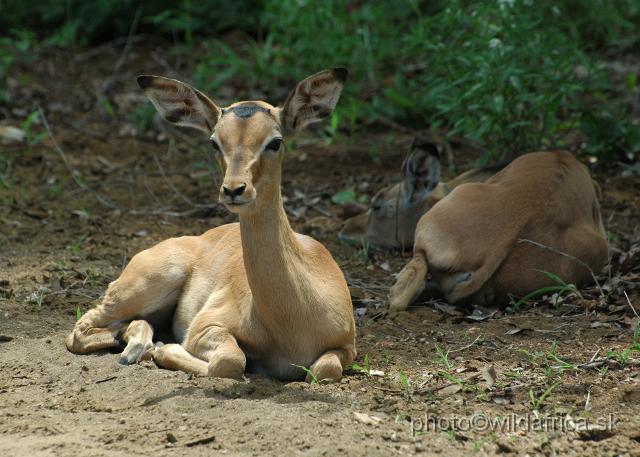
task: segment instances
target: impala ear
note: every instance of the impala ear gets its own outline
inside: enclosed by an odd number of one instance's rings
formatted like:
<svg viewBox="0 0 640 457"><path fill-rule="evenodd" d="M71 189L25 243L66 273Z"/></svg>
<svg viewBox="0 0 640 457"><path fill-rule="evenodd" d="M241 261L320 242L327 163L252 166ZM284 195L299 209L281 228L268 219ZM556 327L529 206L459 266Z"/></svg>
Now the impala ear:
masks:
<svg viewBox="0 0 640 457"><path fill-rule="evenodd" d="M173 124L197 129L211 135L212 131L220 116L221 109L208 97L196 89L180 81L159 76L143 75L137 77L138 84L163 118Z"/></svg>
<svg viewBox="0 0 640 457"><path fill-rule="evenodd" d="M336 106L348 75L348 71L344 68L336 68L320 72L309 77L298 83L296 87L288 96L281 110L281 124L288 131L299 130L312 123L330 116Z"/></svg>
<svg viewBox="0 0 640 457"><path fill-rule="evenodd" d="M440 182L440 172L439 151L437 145L430 141L425 139L415 138L412 144L411 151L403 163L402 168L402 200L405 205L409 205L417 203L426 199Z"/></svg>

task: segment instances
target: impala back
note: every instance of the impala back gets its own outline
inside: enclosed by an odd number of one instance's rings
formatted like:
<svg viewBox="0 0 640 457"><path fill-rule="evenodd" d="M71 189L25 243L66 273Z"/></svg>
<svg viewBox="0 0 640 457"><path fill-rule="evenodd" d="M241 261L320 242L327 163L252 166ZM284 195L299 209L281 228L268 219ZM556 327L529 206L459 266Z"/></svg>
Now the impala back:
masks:
<svg viewBox="0 0 640 457"><path fill-rule="evenodd" d="M459 185L420 219L416 231L415 251L425 255L431 275L450 303L471 299L476 303L505 303L510 295L521 296L542 287L555 284L548 273L559 276L565 282L579 285L589 282L593 272L598 273L607 261L608 246L599 206L597 186L592 180L586 167L566 151L524 154L484 183L470 183Z"/></svg>

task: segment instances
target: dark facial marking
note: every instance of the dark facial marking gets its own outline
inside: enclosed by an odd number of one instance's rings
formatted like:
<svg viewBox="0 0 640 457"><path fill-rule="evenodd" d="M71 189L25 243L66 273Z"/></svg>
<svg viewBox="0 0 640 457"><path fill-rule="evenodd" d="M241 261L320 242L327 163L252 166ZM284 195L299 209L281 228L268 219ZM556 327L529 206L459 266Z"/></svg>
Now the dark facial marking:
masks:
<svg viewBox="0 0 640 457"><path fill-rule="evenodd" d="M224 110L223 113L232 112L238 117L244 119L248 118L252 116L257 112L263 112L270 115L269 109L263 107L256 104L250 103L243 103L232 108Z"/></svg>

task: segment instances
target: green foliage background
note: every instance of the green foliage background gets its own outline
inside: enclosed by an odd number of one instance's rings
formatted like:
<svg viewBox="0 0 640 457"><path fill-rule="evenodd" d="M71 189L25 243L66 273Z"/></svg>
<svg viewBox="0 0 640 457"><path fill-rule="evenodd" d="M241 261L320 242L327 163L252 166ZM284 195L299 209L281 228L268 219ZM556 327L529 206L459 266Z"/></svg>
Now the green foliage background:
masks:
<svg viewBox="0 0 640 457"><path fill-rule="evenodd" d="M487 148L487 158L564 144L567 133L579 129L587 139L585 151L602 159L633 160L640 155L640 129L636 120L630 118L630 100L638 97L637 75L627 74L624 88L613 85L607 63L640 47L640 3L636 0L499 0L495 1L441 0L430 1L408 0L368 2L356 0L215 0L193 1L73 0L32 2L0 0L0 30L6 31L0 41L0 85L21 52L41 46L86 47L127 35L135 23L136 33L159 34L173 41L176 51L195 57L190 66L197 84L212 94L231 83L239 98L257 93L270 94L324 67L345 66L351 70L350 83L333 123L352 129L381 117L419 129L437 128L449 135L466 137Z"/></svg>

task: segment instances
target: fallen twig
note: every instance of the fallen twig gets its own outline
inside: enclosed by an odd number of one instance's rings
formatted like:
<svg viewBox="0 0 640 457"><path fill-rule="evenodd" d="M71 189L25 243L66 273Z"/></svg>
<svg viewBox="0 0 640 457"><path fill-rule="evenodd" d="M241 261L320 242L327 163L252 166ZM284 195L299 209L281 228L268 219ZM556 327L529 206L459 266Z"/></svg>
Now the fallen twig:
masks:
<svg viewBox="0 0 640 457"><path fill-rule="evenodd" d="M475 344L481 337L480 334L478 337L469 344L458 349L451 350L448 352L452 353L455 352L459 352L469 348Z"/></svg>
<svg viewBox="0 0 640 457"><path fill-rule="evenodd" d="M628 304L632 310L636 317L640 319L640 317L636 311L629 298L625 290L623 288L623 292L627 301Z"/></svg>
<svg viewBox="0 0 640 457"><path fill-rule="evenodd" d="M581 365L578 365L578 368L599 368L606 364L610 366L623 366L621 363L614 359L604 357L606 358L599 358ZM636 366L640 366L640 359L629 359L624 363L624 366Z"/></svg>
<svg viewBox="0 0 640 457"><path fill-rule="evenodd" d="M192 446L208 444L215 441L216 437L214 436L210 436L203 438L199 439L189 442L185 443L186 448L187 447L192 447Z"/></svg>
<svg viewBox="0 0 640 457"><path fill-rule="evenodd" d="M68 161L64 152L53 135L52 131L41 106L38 106L38 111L46 131L52 142L54 148L62 160L68 172L77 186L81 189L90 193L103 205L112 209L121 209L120 207L84 184L83 182L78 179L74 171Z"/></svg>

